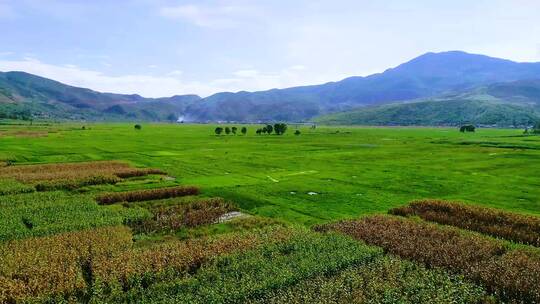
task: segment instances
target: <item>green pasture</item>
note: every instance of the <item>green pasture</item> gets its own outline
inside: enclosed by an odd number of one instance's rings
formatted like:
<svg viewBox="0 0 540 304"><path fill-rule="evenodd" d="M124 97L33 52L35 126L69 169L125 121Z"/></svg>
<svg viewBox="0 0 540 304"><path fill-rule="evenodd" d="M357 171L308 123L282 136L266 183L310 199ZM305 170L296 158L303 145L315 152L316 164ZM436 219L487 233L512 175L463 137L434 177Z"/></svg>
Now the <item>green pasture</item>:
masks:
<svg viewBox="0 0 540 304"><path fill-rule="evenodd" d="M136 166L161 168L176 178L180 184L201 186L203 195L229 198L247 212L304 224L311 224L381 212L415 199L430 198L457 200L525 213L540 214L540 136L522 136L522 130L479 129L476 133L464 134L453 128L400 128L300 127L301 135L294 136L295 125L290 125L286 135L256 135L255 130L260 126L248 126L248 135L214 135L215 125L143 124L141 130L135 130L132 124L84 124L72 123L28 126L0 125L0 160L9 160L16 164L87 161L96 160L125 160ZM36 131L35 137L30 133L17 131ZM49 131L44 137L42 131Z"/></svg>

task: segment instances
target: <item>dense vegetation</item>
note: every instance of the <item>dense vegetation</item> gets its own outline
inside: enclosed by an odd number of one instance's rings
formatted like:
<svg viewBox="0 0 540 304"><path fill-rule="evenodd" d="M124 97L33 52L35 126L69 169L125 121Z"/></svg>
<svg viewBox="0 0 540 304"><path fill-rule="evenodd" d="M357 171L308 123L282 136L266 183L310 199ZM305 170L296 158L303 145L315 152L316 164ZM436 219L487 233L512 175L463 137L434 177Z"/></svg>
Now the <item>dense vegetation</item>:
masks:
<svg viewBox="0 0 540 304"><path fill-rule="evenodd" d="M484 56L454 51L439 53L428 53L381 73L363 77L351 77L338 81L317 85L253 92L222 92L204 98L194 95L186 95L158 98L147 98L134 94L130 95L103 93L70 86L48 79L21 72L0 73L0 118L4 117L31 120L37 118L42 119L131 121L136 120L177 122L213 122L217 121L248 122L306 121L321 115L363 107L429 98L444 101L440 103L407 104L380 108L361 108L349 114L340 114L320 120L330 123L341 124L393 124L456 125L466 122L504 126L520 125L532 118L538 118L538 113L532 113L531 104L538 109L540 90L540 63L520 63ZM463 93L463 88L474 88L470 91ZM450 96L439 93L455 92Z"/></svg>
<svg viewBox="0 0 540 304"><path fill-rule="evenodd" d="M504 238L515 242L524 243L540 247L540 218L531 216L521 215L500 210L449 202L432 200L423 200L421 201L415 201L406 206L393 209L389 212L396 215L411 216L418 216L425 220L480 232L494 236Z"/></svg>
<svg viewBox="0 0 540 304"><path fill-rule="evenodd" d="M210 126L145 125L138 131L131 125L99 125L9 126L0 128L0 303L62 303L172 303L492 303L496 302L531 303L540 301L540 252L533 241L539 237L538 217L513 212L537 214L538 180L534 158L538 158L539 138L513 130L483 130L466 134L454 129L404 129L302 128L301 138L287 131L280 136L215 136ZM430 200L402 203L423 196L468 200L467 205ZM348 221L334 221L369 213L389 212L407 217L376 215ZM242 132L240 128L224 126L223 131ZM500 209L473 206L472 201ZM439 226L425 220L454 226ZM507 239L498 241L487 234ZM451 164L453 170L440 170ZM323 224L309 229L312 223Z"/></svg>
<svg viewBox="0 0 540 304"><path fill-rule="evenodd" d="M520 127L529 126L540 119L540 105L536 109L526 105L513 104L477 99L470 99L456 98L458 99L420 101L360 108L353 110L319 117L313 120L320 124L343 125L388 125L409 126L413 125L434 126L459 126L465 122L488 126L509 127Z"/></svg>
<svg viewBox="0 0 540 304"><path fill-rule="evenodd" d="M512 249L505 243L482 236L468 233L452 228L444 228L429 224L410 220L383 216L373 216L354 221L346 221L319 227L319 231L335 230L352 236L369 244L380 246L387 252L410 260L417 261L429 267L441 267L453 272L458 273L482 285L488 290L503 300L514 301L521 303L536 303L540 301L540 251L532 249Z"/></svg>

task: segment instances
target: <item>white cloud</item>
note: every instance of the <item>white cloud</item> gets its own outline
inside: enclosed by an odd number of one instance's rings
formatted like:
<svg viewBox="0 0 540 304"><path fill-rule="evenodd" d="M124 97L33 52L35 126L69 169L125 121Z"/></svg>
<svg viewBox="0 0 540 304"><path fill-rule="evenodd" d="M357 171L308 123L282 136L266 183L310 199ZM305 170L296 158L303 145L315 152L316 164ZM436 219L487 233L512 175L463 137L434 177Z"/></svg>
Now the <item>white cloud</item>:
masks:
<svg viewBox="0 0 540 304"><path fill-rule="evenodd" d="M167 76L162 77L147 75L141 75L137 74L133 75L109 76L97 71L83 69L73 65L53 65L45 63L33 58L25 58L21 60L15 61L0 60L0 70L5 71L23 71L62 82L73 86L89 88L102 92L107 92L129 94L137 93L143 96L152 97L158 97L169 96L177 94L188 94L197 93L207 95L216 92L214 87L196 82L185 82L173 77Z"/></svg>
<svg viewBox="0 0 540 304"><path fill-rule="evenodd" d="M255 70L241 70L233 73L233 75L239 77L244 78L248 78L255 77L259 76L259 71Z"/></svg>
<svg viewBox="0 0 540 304"><path fill-rule="evenodd" d="M315 75L305 66L296 65L274 72L262 72L256 69L240 70L219 78L207 81L190 80L186 81L182 79L183 71L175 70L160 76L141 74L134 74L111 76L99 71L84 69L75 65L56 65L48 64L34 58L27 57L19 60L0 60L0 71L22 71L59 81L66 84L79 87L89 88L97 91L126 94L132 94L136 93L146 97L160 97L184 94L198 94L204 97L215 93L227 91L235 92L244 90L253 91L266 90L274 88L283 88L302 85L315 84L325 82L321 75Z"/></svg>
<svg viewBox="0 0 540 304"><path fill-rule="evenodd" d="M179 70L174 70L170 72L166 75L171 76L178 77L183 75L183 71Z"/></svg>
<svg viewBox="0 0 540 304"><path fill-rule="evenodd" d="M217 28L233 28L238 27L245 23L248 20L252 20L258 16L260 16L258 9L250 6L230 5L218 5L208 6L190 4L184 5L163 7L159 9L159 14L164 17L174 19L182 20L200 27Z"/></svg>

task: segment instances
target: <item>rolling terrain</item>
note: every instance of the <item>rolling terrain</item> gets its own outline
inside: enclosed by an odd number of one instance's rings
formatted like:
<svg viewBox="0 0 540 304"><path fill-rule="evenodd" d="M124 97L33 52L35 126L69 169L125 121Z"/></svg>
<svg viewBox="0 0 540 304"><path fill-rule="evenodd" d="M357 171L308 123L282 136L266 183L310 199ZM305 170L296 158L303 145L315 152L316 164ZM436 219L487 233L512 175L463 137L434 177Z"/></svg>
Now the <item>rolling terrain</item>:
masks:
<svg viewBox="0 0 540 304"><path fill-rule="evenodd" d="M350 77L337 82L315 85L255 92L222 92L203 98L196 95L187 95L159 98L145 98L138 95L128 95L104 93L65 85L58 82L22 72L0 73L0 114L4 116L29 118L29 117L67 120L152 121L175 121L180 117L187 122L233 121L241 122L292 121L307 121L319 116L351 110L362 118L354 119L347 113L343 123L338 121L344 116L333 116L316 120L333 123L416 124L456 124L464 120L493 125L510 126L509 121L523 122L536 117L534 113L523 115L538 102L538 80L540 76L540 63L519 63L502 59L456 51L439 53L428 53L381 73L363 77ZM448 99L453 102L415 106L423 109L410 109L411 105L405 105L405 112L417 117L402 117L401 113L392 121L393 114L389 113L397 111L394 105L378 109L373 107L389 104ZM464 109L475 113L461 113ZM368 111L357 110L365 107ZM468 105L464 105L469 101L475 101ZM447 113L452 117L444 117ZM510 106L501 104L515 104Z"/></svg>
<svg viewBox="0 0 540 304"><path fill-rule="evenodd" d="M69 120L129 120L176 121L179 115L183 112L187 105L199 101L201 97L194 95L187 95L153 99L145 98L135 94L129 95L102 93L88 89L69 86L53 80L22 72L0 72L0 113L27 118L33 116L40 118L47 118Z"/></svg>
<svg viewBox="0 0 540 304"><path fill-rule="evenodd" d="M403 103L396 103L387 105L362 107L347 111L316 117L314 121L323 124L350 125L425 125L453 126L470 123L485 126L508 127L524 127L533 125L540 120L540 80L527 80L514 82L500 83L483 86L462 92L454 93Z"/></svg>

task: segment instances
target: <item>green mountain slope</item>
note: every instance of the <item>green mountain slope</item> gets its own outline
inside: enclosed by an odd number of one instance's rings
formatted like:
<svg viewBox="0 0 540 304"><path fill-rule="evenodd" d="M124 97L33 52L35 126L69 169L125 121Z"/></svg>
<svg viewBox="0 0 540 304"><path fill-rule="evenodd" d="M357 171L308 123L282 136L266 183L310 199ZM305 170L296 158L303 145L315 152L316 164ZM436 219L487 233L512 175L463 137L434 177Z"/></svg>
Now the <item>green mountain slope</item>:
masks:
<svg viewBox="0 0 540 304"><path fill-rule="evenodd" d="M21 118L31 116L37 118L66 119L79 120L85 119L90 120L150 120L154 121L175 120L184 112L186 107L201 100L200 96L192 95L184 95L165 98L145 98L138 95L128 95L97 92L89 89L74 87L53 80L22 72L0 72L0 117L8 117Z"/></svg>
<svg viewBox="0 0 540 304"><path fill-rule="evenodd" d="M318 117L314 121L325 124L358 125L458 125L464 123L472 123L482 125L494 125L503 127L532 125L535 121L540 120L540 80L524 80L505 83L496 83L466 91L442 95L428 99L419 100L412 102L360 108L344 112Z"/></svg>
<svg viewBox="0 0 540 304"><path fill-rule="evenodd" d="M204 103L198 103L188 108L195 120L202 121L224 120L235 121L279 120L300 121L331 112L342 111L361 106L372 106L434 96L450 91L463 90L498 82L506 82L530 79L540 79L540 63L520 63L502 59L456 51L437 53L428 53L381 73L375 74L365 77L352 77L339 81L318 85L279 89L257 92L219 93L204 99Z"/></svg>

